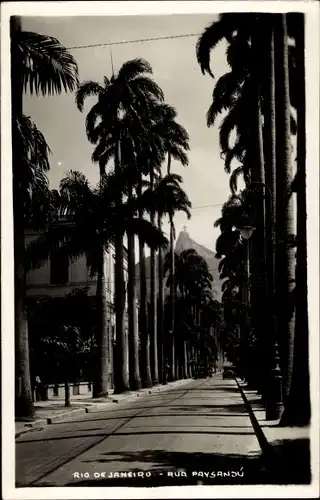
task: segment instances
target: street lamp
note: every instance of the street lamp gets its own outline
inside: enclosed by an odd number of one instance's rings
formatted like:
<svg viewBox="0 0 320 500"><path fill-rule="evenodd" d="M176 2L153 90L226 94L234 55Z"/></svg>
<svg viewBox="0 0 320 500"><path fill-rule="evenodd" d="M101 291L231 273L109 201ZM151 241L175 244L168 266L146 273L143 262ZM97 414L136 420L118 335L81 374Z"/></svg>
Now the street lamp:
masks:
<svg viewBox="0 0 320 500"><path fill-rule="evenodd" d="M253 233L254 228L251 226L242 226L244 227L240 228L240 233L243 239L248 240L250 239Z"/></svg>
<svg viewBox="0 0 320 500"><path fill-rule="evenodd" d="M240 232L241 236L245 243L246 256L245 261L245 285L243 288L243 293L242 302L246 305L245 326L248 327L249 325L249 321L248 310L250 301L249 288L250 266L250 262L249 241L254 231L254 227L248 225L240 228Z"/></svg>

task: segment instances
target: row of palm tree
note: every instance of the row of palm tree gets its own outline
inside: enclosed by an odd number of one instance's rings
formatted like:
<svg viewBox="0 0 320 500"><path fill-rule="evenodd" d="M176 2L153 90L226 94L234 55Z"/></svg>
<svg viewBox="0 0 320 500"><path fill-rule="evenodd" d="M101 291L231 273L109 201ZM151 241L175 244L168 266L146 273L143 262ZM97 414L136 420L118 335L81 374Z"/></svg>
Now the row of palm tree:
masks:
<svg viewBox="0 0 320 500"><path fill-rule="evenodd" d="M109 340L108 336L105 261L105 251L112 242L115 246L116 362L114 366L115 393L159 383L159 370L163 381L168 337L171 345L171 380L176 379L175 369L181 354L175 354L175 346L179 344L175 318L176 300L173 214L180 209L190 216L191 203L181 186L182 177L171 173L172 158L187 166L188 133L176 120L177 114L173 108L165 104L162 91L150 77L152 70L147 61L136 59L125 63L116 75L104 79L104 83L88 82L78 85L78 72L75 60L57 40L43 35L22 32L18 18L13 18L11 28L12 58L13 162L15 235L16 352L16 377L19 382L16 410L18 414L26 416L33 413L30 369L25 277L27 269L40 266L53 255L65 256L71 261L85 254L91 273L97 275L97 308L99 320L94 396L107 396L109 388ZM87 97L94 95L98 99L86 116L86 131L89 141L95 146L91 160L99 165L100 179L98 186L92 187L81 172L72 171L61 181L59 190L50 191L45 173L49 168L49 148L43 136L32 121L22 115L22 94L28 88L31 93L44 95L76 90L76 106L82 111ZM170 335L165 335L167 306L164 299L163 282L165 273L162 247L168 244L162 230L162 220L167 214L170 222ZM136 319L135 236L139 238L140 276L140 332L138 332ZM125 329L124 240L126 234L128 251L128 289L129 349ZM199 282L197 292L202 298L192 306L198 315L196 325L201 326L199 316L201 307L208 297L208 280ZM41 236L25 249L24 230L29 223L41 230ZM151 248L151 294L147 298L145 244ZM163 176L162 167L167 160L167 174ZM61 216L66 217L66 223L61 225ZM129 375L125 368L129 359ZM139 360L139 339L141 347ZM203 263L199 268L203 273Z"/></svg>
<svg viewBox="0 0 320 500"><path fill-rule="evenodd" d="M223 322L220 303L212 298L212 283L213 279L208 267L207 261L193 249L185 249L180 254L174 253L174 275L172 271L171 252L167 253L164 264L164 269L168 274L166 285L171 291L174 287L175 302L173 306L174 309L176 340L174 334L169 340L170 351L169 356L171 370L170 375L171 380L175 380L175 370L174 355L176 346L175 341L180 343L180 351L182 355L182 361L183 377L189 374L187 367L194 368L206 359L209 364L216 363L220 352L220 334L222 330ZM172 302L169 306L169 321L172 322ZM193 358L194 365L190 365Z"/></svg>
<svg viewBox="0 0 320 500"><path fill-rule="evenodd" d="M256 379L256 385L266 401L269 396L267 390L270 385L274 343L279 343L282 376L284 412L281 423L308 423L310 415L309 389L306 250L305 127L304 34L304 19L302 14L250 14L224 14L204 31L197 44L197 58L203 72L214 77L210 65L210 53L222 38L227 42L227 58L230 70L217 81L213 93L213 101L207 113L207 126L213 126L219 114L224 116L220 129L220 144L226 171L230 176L231 198L223 208L221 219L217 223L222 230L217 242L217 253L224 257L221 263L222 278L226 278L224 299L235 318L241 307L241 289L243 281L245 259L239 232L240 226L249 225L256 227L250 242L251 327L254 331L261 370ZM294 178L292 160L292 141L296 134L297 154L296 163L297 173ZM239 193L237 182L240 174L244 178L245 190ZM293 209L293 192L297 192L297 214ZM303 399L304 405L296 404ZM294 222L295 214L297 222L296 229ZM304 301L297 300L300 295ZM298 375L302 383L297 382Z"/></svg>
<svg viewBox="0 0 320 500"><path fill-rule="evenodd" d="M105 76L103 87L95 82L84 82L78 89L76 99L78 108L82 112L85 97L95 95L99 98L86 116L86 128L88 139L96 145L92 157L93 161L99 163L102 178L109 160L113 160L116 181L115 190L117 196L115 203L116 214L120 213L127 202L131 207L135 195L140 201L134 210L141 218L147 205L151 227L157 226L161 234L162 217L166 214L171 218L176 210L189 211L190 202L180 185L182 178L169 174L162 179L161 168L167 157L169 163L172 157L184 164L188 163L186 152L189 148L188 135L184 128L176 122L176 111L165 103L162 90L148 75L152 74L152 67L143 59L136 59L124 63L116 75L112 75L110 79ZM116 357L119 361L118 368L115 373L115 392L125 392L130 388L139 389L141 385L138 357L138 334L136 317L135 258L134 231L130 219L125 233L118 224L115 234L115 265ZM157 310L156 251L160 245L154 240L150 247L151 270L150 305L148 312L147 297L144 283L140 282L140 317L142 349L145 360L141 384L147 387L159 383ZM123 239L126 231L128 247L128 309L130 349L129 361L131 381L126 370L128 353L124 321L124 282L123 259ZM145 275L145 242L138 234L140 253L140 276ZM157 268L162 268L161 248ZM160 272L159 290L163 289ZM160 298L160 308L163 308L163 302ZM159 317L162 324L163 312ZM144 189L147 177L148 187Z"/></svg>

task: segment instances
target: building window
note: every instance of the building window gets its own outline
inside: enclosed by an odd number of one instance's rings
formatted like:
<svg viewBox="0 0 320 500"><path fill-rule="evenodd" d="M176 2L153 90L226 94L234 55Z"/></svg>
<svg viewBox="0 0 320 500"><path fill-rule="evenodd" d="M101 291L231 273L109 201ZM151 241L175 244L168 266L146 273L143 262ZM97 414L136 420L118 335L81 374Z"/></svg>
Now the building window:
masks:
<svg viewBox="0 0 320 500"><path fill-rule="evenodd" d="M57 285L63 285L69 282L69 258L65 255L56 255L52 254L50 262L50 283Z"/></svg>

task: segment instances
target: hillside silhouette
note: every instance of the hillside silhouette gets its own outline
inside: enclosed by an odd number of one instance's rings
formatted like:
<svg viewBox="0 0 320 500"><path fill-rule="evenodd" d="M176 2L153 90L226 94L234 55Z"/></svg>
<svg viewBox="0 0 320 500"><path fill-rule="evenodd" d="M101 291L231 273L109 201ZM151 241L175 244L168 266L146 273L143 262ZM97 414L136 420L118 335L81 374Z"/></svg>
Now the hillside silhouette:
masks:
<svg viewBox="0 0 320 500"><path fill-rule="evenodd" d="M215 257L215 253L192 239L186 229L185 227L184 230L180 232L176 241L175 252L179 254L183 251L188 249L192 249L196 250L198 254L206 260L208 267L213 278L212 286L213 296L216 300L221 301L221 284L219 278L219 274L218 270L219 260ZM148 295L150 291L150 278L151 274L150 269L150 257L146 257L146 267L147 289ZM140 277L139 262L136 265L137 296L139 299L139 281ZM166 277L164 280L164 287L165 295L169 294L169 289L165 286L166 282ZM169 249L168 249L163 251L165 256Z"/></svg>

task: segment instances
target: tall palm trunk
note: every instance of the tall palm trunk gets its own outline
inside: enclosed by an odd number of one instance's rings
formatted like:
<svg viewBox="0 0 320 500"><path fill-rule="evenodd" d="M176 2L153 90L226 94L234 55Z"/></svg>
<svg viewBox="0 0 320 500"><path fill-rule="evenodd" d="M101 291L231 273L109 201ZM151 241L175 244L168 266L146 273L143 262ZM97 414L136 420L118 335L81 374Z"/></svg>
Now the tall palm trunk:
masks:
<svg viewBox="0 0 320 500"><path fill-rule="evenodd" d="M151 350L151 359L152 363L151 367L152 379L153 384L158 384L158 370L157 327L157 301L156 278L156 252L154 248L150 248L150 266L151 270L150 281L150 322L149 320L150 328ZM150 185L151 191L154 187L154 170L152 165L150 171ZM153 209L150 214L150 220L152 224L155 224L155 212Z"/></svg>
<svg viewBox="0 0 320 500"><path fill-rule="evenodd" d="M97 309L99 317L98 332L99 337L98 340L98 358L96 362L98 370L93 385L93 397L107 397L109 388L109 342L108 319L107 300L106 279L105 254L103 246L101 246L99 258L96 295Z"/></svg>
<svg viewBox="0 0 320 500"><path fill-rule="evenodd" d="M252 269L251 273L252 283L251 305L252 317L252 325L256 332L258 343L259 361L258 366L261 367L256 374L256 387L262 391L265 385L264 376L265 344L266 346L268 332L266 328L266 310L265 306L266 298L266 284L267 280L266 269L266 247L265 218L264 185L265 181L264 170L264 158L262 128L261 103L261 67L260 59L261 41L260 24L258 20L255 25L254 34L252 40L253 57L255 62L254 81L254 88L255 92L254 97L253 110L255 126L257 133L255 140L254 147L255 152L254 156L255 160L254 166L251 171L251 177L253 184L256 184L254 196L254 216L257 220L252 222L256 228L252 237Z"/></svg>
<svg viewBox="0 0 320 500"><path fill-rule="evenodd" d="M175 359L176 355L175 350L175 292L176 288L175 279L175 264L174 241L174 226L173 221L170 215L170 274L171 278L170 287L170 311L171 315L170 320L170 328L168 342L169 346L170 358L170 364L169 381L174 381L176 377Z"/></svg>
<svg viewBox="0 0 320 500"><path fill-rule="evenodd" d="M129 343L129 374L130 388L133 390L139 390L141 387L141 383L139 365L139 338L138 334L137 311L136 284L135 261L135 240L133 232L131 230L129 225L127 233L128 243L128 309ZM129 187L129 202L132 201L132 186Z"/></svg>
<svg viewBox="0 0 320 500"><path fill-rule="evenodd" d="M188 378L188 350L187 341L186 339L182 337L180 342L181 344L181 375L183 379ZM182 300L184 303L185 297L185 293L183 289L182 294Z"/></svg>
<svg viewBox="0 0 320 500"><path fill-rule="evenodd" d="M187 347L187 343L186 339L183 339L182 352L182 376L184 379L188 378L188 366Z"/></svg>
<svg viewBox="0 0 320 500"><path fill-rule="evenodd" d="M276 90L276 121L277 161L276 226L277 248L276 256L277 296L277 301L279 305L278 314L278 330L281 335L280 342L280 352L283 364L283 374L284 404L289 393L292 374L294 346L294 318L293 295L295 271L294 249L290 243L290 239L294 233L293 212L293 203L291 191L292 175L290 124L290 109L288 63L288 44L286 20L286 15L277 15L275 22Z"/></svg>
<svg viewBox="0 0 320 500"><path fill-rule="evenodd" d="M141 343L141 365L140 363L142 383L143 387L151 387L152 383L150 361L150 337L148 327L148 314L147 297L146 274L145 245L140 239L139 241L139 259L140 293L139 323L140 327ZM138 196L141 196L142 192L142 182L140 181L138 185ZM142 211L139 212L139 217L143 217Z"/></svg>
<svg viewBox="0 0 320 500"><path fill-rule="evenodd" d="M27 417L32 416L34 411L33 404L30 369L28 325L26 302L26 279L24 265L25 249L24 236L23 215L18 207L14 208L14 232L15 286L15 346L16 382L16 401L15 406L16 416L23 417Z"/></svg>
<svg viewBox="0 0 320 500"><path fill-rule="evenodd" d="M192 370L191 365L192 353L191 349L192 349L191 345L191 341L189 338L187 341L187 378L191 378L192 376Z"/></svg>
<svg viewBox="0 0 320 500"><path fill-rule="evenodd" d="M176 290L175 273L175 259L174 244L175 238L174 229L173 216L172 214L169 215L170 233L170 274L171 278L170 291L170 309L171 313L170 324L170 328L168 341L170 348L169 347L170 357L170 367L169 380L174 381L176 377L175 358L176 358L175 339L175 294ZM168 155L167 174L170 175L171 171L171 155L169 150Z"/></svg>
<svg viewBox="0 0 320 500"><path fill-rule="evenodd" d="M14 269L15 291L15 365L16 395L15 410L17 416L26 417L32 416L34 412L30 371L29 349L28 326L26 303L26 280L24 264L25 256L24 223L24 217L22 193L14 181L13 205L14 227ZM21 68L19 53L15 45L12 43L11 50L12 119L12 145L13 171L14 179L19 178L19 173L20 165L18 145L15 122L22 116L23 106L22 102L23 96L23 90ZM21 29L21 25L20 18L13 16L10 20L10 28L11 40Z"/></svg>
<svg viewBox="0 0 320 500"><path fill-rule="evenodd" d="M310 411L309 358L308 299L307 274L307 232L306 221L307 217L306 198L306 139L305 110L305 51L304 14L296 14L296 54L298 95L299 99L297 103L297 127L298 131L297 142L297 253L296 280L296 314L292 382L286 407L281 421L281 425L308 425L310 421Z"/></svg>
<svg viewBox="0 0 320 500"><path fill-rule="evenodd" d="M175 365L176 379L179 380L181 379L181 342L180 338L176 335L175 336Z"/></svg>
<svg viewBox="0 0 320 500"><path fill-rule="evenodd" d="M64 384L65 392L65 407L69 407L71 406L70 397L70 386L68 378L65 378Z"/></svg>
<svg viewBox="0 0 320 500"><path fill-rule="evenodd" d="M123 234L121 230L118 230L115 236L115 301L116 323L116 357L114 367L115 393L121 393L129 390L129 382L127 369L128 363L128 346L127 337L125 329L125 296L124 273L124 257ZM119 137L115 155L115 174L117 174L121 167L121 153L120 149L121 141ZM122 195L121 188L120 185L117 194L117 204L120 209L122 203Z"/></svg>
<svg viewBox="0 0 320 500"><path fill-rule="evenodd" d="M158 287L159 291L158 314L158 344L160 348L159 357L159 366L161 381L162 383L164 380L164 289L163 285L164 273L163 251L160 246L158 253ZM162 230L162 225L161 216L158 212L158 226L159 230Z"/></svg>
<svg viewBox="0 0 320 500"><path fill-rule="evenodd" d="M266 224L268 246L267 253L268 290L267 305L266 309L269 313L266 319L266 324L269 328L269 342L265 345L266 373L266 379L269 389L266 394L267 398L266 410L268 419L274 418L274 390L271 378L271 370L276 367L273 366L274 347L278 340L276 309L276 240L275 221L276 223L276 193L277 189L276 166L276 125L275 80L274 26L274 19L273 15L269 15L265 24L265 58L266 62L265 93L264 134L265 156L265 170L267 211L266 215L267 225Z"/></svg>

